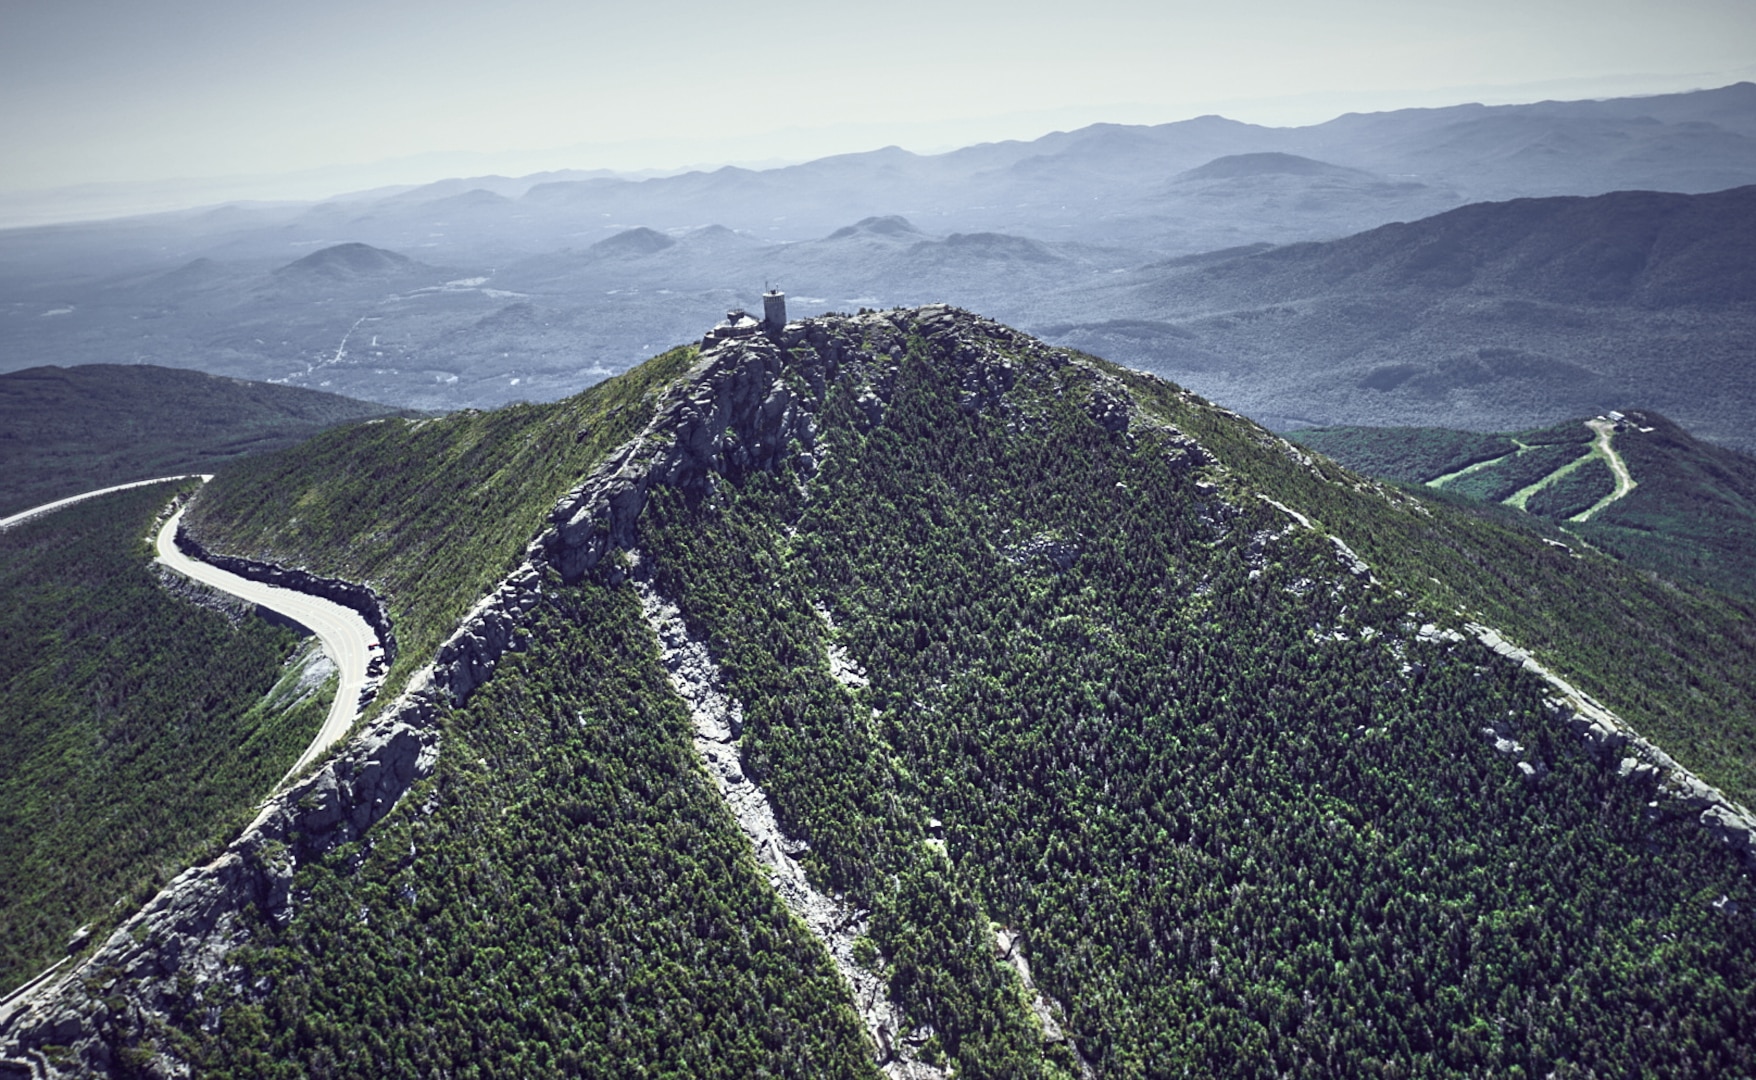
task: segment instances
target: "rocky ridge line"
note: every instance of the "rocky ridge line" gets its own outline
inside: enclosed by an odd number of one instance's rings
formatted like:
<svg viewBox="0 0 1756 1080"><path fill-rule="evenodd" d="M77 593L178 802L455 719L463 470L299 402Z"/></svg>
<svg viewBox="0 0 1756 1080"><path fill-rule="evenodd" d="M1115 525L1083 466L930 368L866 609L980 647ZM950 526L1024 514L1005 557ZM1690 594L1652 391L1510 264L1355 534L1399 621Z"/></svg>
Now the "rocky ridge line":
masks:
<svg viewBox="0 0 1756 1080"><path fill-rule="evenodd" d="M1618 762L1618 774L1622 779L1654 784L1658 792L1687 812L1698 813L1698 823L1739 858L1747 868L1756 869L1756 815L1695 775L1637 732L1626 721L1534 659L1530 653L1506 640L1497 630L1474 622L1464 624L1471 637L1498 656L1545 681L1557 694L1544 700L1552 717L1564 723L1591 748L1595 756L1627 752Z"/></svg>
<svg viewBox="0 0 1756 1080"><path fill-rule="evenodd" d="M355 838L387 813L414 782L429 774L437 755L436 704L425 689L412 689L345 744L318 772L268 800L254 822L216 859L183 872L73 969L9 1003L0 1019L0 1056L27 1067L26 1076L108 1075L122 1049L151 1044L152 1032L187 1003L192 993L211 981L231 979L225 956L251 939L247 909L282 924L293 916L292 877L298 863ZM188 1076L188 1065L161 1054L154 1062L154 1075ZM60 1047L52 1060L44 1048Z"/></svg>
<svg viewBox="0 0 1756 1080"><path fill-rule="evenodd" d="M1545 682L1555 694L1543 700L1551 716L1581 737L1594 757L1627 751L1617 764L1619 778L1653 784L1660 793L1687 812L1698 813L1698 823L1750 868L1756 870L1756 814L1699 778L1606 707L1533 658L1531 653L1507 640L1499 630L1469 621L1462 632L1427 623L1416 631L1415 640L1432 644L1460 643L1472 640ZM1258 497L1291 517L1302 528L1328 536L1337 557L1353 576L1376 584L1369 566L1339 537L1322 528L1305 515L1264 495ZM1508 730L1484 729L1501 752L1511 754L1524 750ZM1517 765L1527 779L1539 780L1544 766L1520 760Z"/></svg>
<svg viewBox="0 0 1756 1080"><path fill-rule="evenodd" d="M920 1041L910 1039L900 1012L889 996L887 978L879 968L862 966L855 958L855 942L867 929L867 912L853 910L812 887L797 859L809 846L784 836L765 791L743 773L736 741L742 729L740 704L725 693L720 674L704 643L689 634L679 609L641 575L633 580L646 619L659 643L662 661L673 688L691 713L696 753L783 903L822 945L846 985L876 1051L876 1061L886 1076L899 1080L943 1080L947 1073L918 1059Z"/></svg>

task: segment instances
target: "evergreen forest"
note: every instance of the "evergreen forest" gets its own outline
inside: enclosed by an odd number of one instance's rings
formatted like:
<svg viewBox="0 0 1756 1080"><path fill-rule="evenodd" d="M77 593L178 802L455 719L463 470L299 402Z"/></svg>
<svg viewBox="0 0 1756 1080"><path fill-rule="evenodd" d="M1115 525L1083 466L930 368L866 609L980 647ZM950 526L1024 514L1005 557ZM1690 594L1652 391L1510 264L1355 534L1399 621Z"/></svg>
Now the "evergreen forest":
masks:
<svg viewBox="0 0 1756 1080"><path fill-rule="evenodd" d="M243 825L321 723L334 693L290 629L269 624L245 606L219 610L191 599L199 594L174 574L162 579L153 567L148 535L173 496L196 485L187 481L127 490L75 505L0 533L0 821L0 985L9 991L58 958L76 929L88 923L96 940L187 866L217 852Z"/></svg>
<svg viewBox="0 0 1756 1080"><path fill-rule="evenodd" d="M408 637L399 672L425 661L460 613L520 558L552 503L628 438L681 447L679 431L648 426L666 401L711 399L713 370L771 371L767 402L793 402L813 423L766 466L739 452L768 405L732 417L701 483L652 483L632 546L577 581L545 569L540 603L490 682L443 715L440 763L367 835L298 868L290 920L257 919L225 978L193 984L162 1023L115 1036L185 1061L201 1076L868 1076L898 1060L875 1046L827 952L783 902L707 776L638 595L643 587L673 600L739 708L742 776L766 792L814 887L868 921L858 954L904 1016L908 1060L956 1077L1738 1076L1756 1072L1756 903L1745 867L1650 777L1625 777L1552 712L1547 684L1466 637L1422 632L1477 621L1500 628L1735 799L1756 794L1756 627L1739 601L1574 551L1446 500L1351 474L1167 383L1040 343L964 313L927 309L824 318L771 342L675 352L567 402L435 420L370 424L235 467L203 493L189 519L205 544L377 582ZM995 944L1004 937L1028 960L1031 985ZM1528 445L1579 455L1570 432ZM1479 448L1443 447L1464 468Z"/></svg>

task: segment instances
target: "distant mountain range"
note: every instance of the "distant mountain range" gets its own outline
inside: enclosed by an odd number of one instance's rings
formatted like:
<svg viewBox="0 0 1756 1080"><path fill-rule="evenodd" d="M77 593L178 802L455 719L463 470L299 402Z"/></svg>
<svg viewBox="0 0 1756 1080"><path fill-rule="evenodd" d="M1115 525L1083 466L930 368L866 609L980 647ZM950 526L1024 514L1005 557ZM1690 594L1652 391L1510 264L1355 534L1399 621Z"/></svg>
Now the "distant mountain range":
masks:
<svg viewBox="0 0 1756 1080"><path fill-rule="evenodd" d="M481 177L305 206L232 206L116 222L6 231L0 256L0 362L154 362L303 385L432 410L559 398L691 336L731 307L755 307L764 282L784 287L794 314L946 301L990 312L1059 341L1169 375L1271 424L1442 423L1511 430L1640 399L1710 439L1747 445L1749 324L1748 197L1733 190L1756 183L1756 83L1705 92L1605 101L1401 110L1278 130L1209 117L1156 126L1107 125L925 156L891 148L762 171L732 168L664 177ZM1670 196L1607 195L1622 188L1670 191Z"/></svg>
<svg viewBox="0 0 1756 1080"><path fill-rule="evenodd" d="M1336 423L1440 424L1490 430L1529 426L1643 400L1714 442L1756 448L1756 371L1748 364L1756 334L1756 186L1703 195L1632 192L1471 205L1411 224L1393 224L1346 239L1169 261L1129 271L1091 287L1072 289L1038 308L1092 311L1104 317L1034 326L1053 340L1184 379L1205 393L1278 426Z"/></svg>

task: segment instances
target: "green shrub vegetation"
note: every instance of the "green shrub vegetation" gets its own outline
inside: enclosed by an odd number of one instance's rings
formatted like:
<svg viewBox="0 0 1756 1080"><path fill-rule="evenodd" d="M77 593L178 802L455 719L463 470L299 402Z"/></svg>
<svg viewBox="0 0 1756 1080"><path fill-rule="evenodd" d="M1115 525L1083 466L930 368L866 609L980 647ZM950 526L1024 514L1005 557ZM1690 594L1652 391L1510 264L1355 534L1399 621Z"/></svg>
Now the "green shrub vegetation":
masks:
<svg viewBox="0 0 1756 1080"><path fill-rule="evenodd" d="M401 653L379 700L390 700L412 671L425 664L474 603L511 569L552 505L606 454L646 426L657 392L692 364L698 352L693 346L674 349L628 373L559 403L466 411L431 420L390 419L326 433L292 450L245 459L221 471L190 508L184 523L210 550L291 565L370 584L387 598Z"/></svg>
<svg viewBox="0 0 1756 1080"><path fill-rule="evenodd" d="M817 471L737 472L697 499L657 488L641 523L641 565L709 647L743 713L743 770L766 790L816 885L871 916L861 955L879 966L930 1057L964 1077L1067 1076L1080 1066L1067 1045L1045 1042L1018 978L994 957L993 926L1012 928L1081 1052L1103 1076L1731 1076L1755 1070L1756 893L1731 855L1547 716L1542 684L1478 646L1417 643L1414 616L1495 624L1740 798L1756 791L1756 632L1744 607L1542 544L1530 533L1291 454L1281 441L1164 383L1085 358L1011 354L1019 382L998 401L973 405L957 353L917 337L883 368L884 418L874 427L851 379L822 391ZM778 903L691 751L688 727L629 586L551 580L523 644L469 704L445 716L440 765L366 840L298 871L291 924L258 927L232 992L192 989L168 1039L214 1076L871 1075L869 1051L826 958ZM262 536L275 474L301 479L281 504L325 507L318 526L278 534L281 553L325 570L374 567L412 621L470 603L428 596L422 559L454 582L449 548L360 559L336 463L407 470L392 482L410 499L454 482L450 456L412 451L425 429L383 424L251 473L206 507L212 535ZM454 432L515 432L478 450L485 477L437 528L472 554L485 585L541 526L548 503L511 467L533 429L488 417L458 419ZM1299 528L1269 498L1330 527L1372 565L1373 583L1348 573L1324 534ZM424 507L388 498L362 513L414 545ZM1145 415L1121 433L1093 421L1101 397L1127 392ZM472 532L481 507L524 515L491 545ZM1195 437L1221 464L1198 468L1151 416ZM867 685L838 683L826 658L833 643L867 674ZM657 388L684 363L671 353L628 382ZM1518 757L1499 753L1484 728L1517 738ZM590 402L645 396L613 383Z"/></svg>
<svg viewBox="0 0 1756 1080"><path fill-rule="evenodd" d="M1525 503L1525 512L1555 520L1564 520L1589 509L1615 491L1615 477L1605 458L1594 456L1532 493Z"/></svg>
<svg viewBox="0 0 1756 1080"><path fill-rule="evenodd" d="M1168 396L1167 414L1265 493L1334 528L1378 573L1397 584L1427 613L1460 612L1503 631L1549 666L1610 706L1692 769L1746 803L1756 802L1756 615L1745 602L1664 579L1649 570L1627 567L1584 551L1582 559L1543 544L1530 526L1541 521L1503 506L1483 507L1440 490L1379 488L1324 460L1315 465L1321 484L1308 471L1294 467L1269 439L1254 439L1214 410L1184 406Z"/></svg>
<svg viewBox="0 0 1756 1080"><path fill-rule="evenodd" d="M1582 452L1585 445L1593 441L1596 433L1580 420L1565 420L1549 426L1515 433L1509 437L1519 443L1529 446L1577 446Z"/></svg>
<svg viewBox="0 0 1756 1080"><path fill-rule="evenodd" d="M1383 428L1344 427L1303 429L1287 433L1288 439L1324 454L1368 474L1411 483L1420 483L1513 453L1518 448L1508 436L1434 428L1387 427Z"/></svg>
<svg viewBox="0 0 1756 1080"><path fill-rule="evenodd" d="M241 829L254 803L278 780L322 721L333 692L301 692L295 671L282 665L297 642L293 633L248 615L232 625L224 615L168 593L154 576L146 534L179 485L157 485L88 500L0 534L0 822L0 986L13 987L59 956L73 929L87 922L107 928L197 858Z"/></svg>

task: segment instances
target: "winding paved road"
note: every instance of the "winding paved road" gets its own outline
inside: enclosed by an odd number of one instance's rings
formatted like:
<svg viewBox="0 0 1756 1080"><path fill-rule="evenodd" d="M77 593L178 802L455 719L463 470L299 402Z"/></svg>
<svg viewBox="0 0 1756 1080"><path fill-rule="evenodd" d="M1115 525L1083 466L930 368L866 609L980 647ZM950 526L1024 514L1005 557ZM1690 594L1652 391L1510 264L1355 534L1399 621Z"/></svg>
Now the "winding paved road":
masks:
<svg viewBox="0 0 1756 1080"><path fill-rule="evenodd" d="M0 531L4 531L24 522L82 501L119 491L177 480L188 479L198 476L205 482L212 478L212 474L182 474L134 482L98 489L46 503L0 519Z"/></svg>
<svg viewBox="0 0 1756 1080"><path fill-rule="evenodd" d="M325 723L283 779L282 785L345 734L360 713L360 695L368 684L367 670L380 644L374 631L357 612L329 600L285 588L254 582L185 555L175 546L175 535L183 514L180 508L162 527L156 541L157 561L188 577L280 614L313 631L339 671L339 686ZM117 485L70 496L0 519L0 531L82 501L119 491L198 476L205 484L212 474L185 474Z"/></svg>
<svg viewBox="0 0 1756 1080"><path fill-rule="evenodd" d="M276 785L277 790L346 733L359 714L359 697L368 681L366 671L379 646L375 633L358 613L324 598L255 582L186 556L174 544L183 511L180 507L164 524L154 542L158 562L190 578L276 612L310 629L337 667L340 676L336 696L321 728L298 760ZM91 491L38 506L0 520L0 531L72 504L121 490L197 476L205 483L212 474L189 474L124 484ZM25 1001L30 991L46 983L68 961L65 957L0 999L0 1020Z"/></svg>
<svg viewBox="0 0 1756 1080"><path fill-rule="evenodd" d="M339 684L329 714L315 737L281 781L282 785L345 734L359 714L359 699L368 682L367 670L378 644L376 634L358 613L330 600L280 587L255 582L187 556L175 546L175 537L183 512L181 508L163 524L156 541L157 561L192 579L274 611L312 630L339 671Z"/></svg>

